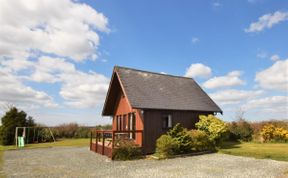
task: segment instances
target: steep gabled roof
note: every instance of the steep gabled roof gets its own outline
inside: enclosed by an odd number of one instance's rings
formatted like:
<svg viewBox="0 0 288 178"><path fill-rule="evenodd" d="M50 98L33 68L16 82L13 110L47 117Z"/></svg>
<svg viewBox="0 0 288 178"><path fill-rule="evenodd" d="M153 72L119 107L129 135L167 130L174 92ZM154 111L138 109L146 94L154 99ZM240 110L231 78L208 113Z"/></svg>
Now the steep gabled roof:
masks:
<svg viewBox="0 0 288 178"><path fill-rule="evenodd" d="M120 84L119 86L124 90L124 94L126 94L132 108L147 109L181 110L194 111L205 111L218 112L222 113L222 110L214 102L201 88L193 79L184 77L168 75L164 74L149 72L140 70L116 66L113 73L112 80L118 79ZM114 109L108 109L108 103L110 99L115 101L112 96L111 91L112 83L116 83L118 82L111 81L110 87L108 92L102 114L105 115L113 115L112 110Z"/></svg>

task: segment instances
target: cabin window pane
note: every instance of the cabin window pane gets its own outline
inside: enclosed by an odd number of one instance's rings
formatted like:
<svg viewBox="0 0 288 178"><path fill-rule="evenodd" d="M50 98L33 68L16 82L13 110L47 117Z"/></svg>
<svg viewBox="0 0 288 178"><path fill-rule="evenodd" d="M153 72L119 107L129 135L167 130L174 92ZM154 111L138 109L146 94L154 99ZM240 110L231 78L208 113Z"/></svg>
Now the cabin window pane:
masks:
<svg viewBox="0 0 288 178"><path fill-rule="evenodd" d="M162 119L162 127L163 129L167 129L172 128L172 122L173 124L172 119L172 115L170 114L166 115L164 115Z"/></svg>
<svg viewBox="0 0 288 178"><path fill-rule="evenodd" d="M172 128L172 115L168 115L168 128Z"/></svg>
<svg viewBox="0 0 288 178"><path fill-rule="evenodd" d="M127 130L126 117L126 115L123 115L123 130Z"/></svg>

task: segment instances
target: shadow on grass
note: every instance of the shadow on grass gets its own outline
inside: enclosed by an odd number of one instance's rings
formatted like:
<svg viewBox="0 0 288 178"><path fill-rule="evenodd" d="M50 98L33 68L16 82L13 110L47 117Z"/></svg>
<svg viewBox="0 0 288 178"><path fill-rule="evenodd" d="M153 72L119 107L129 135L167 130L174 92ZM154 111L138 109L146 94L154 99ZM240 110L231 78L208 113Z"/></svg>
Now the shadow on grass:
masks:
<svg viewBox="0 0 288 178"><path fill-rule="evenodd" d="M234 142L230 141L225 141L227 142L223 142L220 146L220 149L229 149L236 148L240 148L240 146L238 146L242 143L239 141L232 141Z"/></svg>

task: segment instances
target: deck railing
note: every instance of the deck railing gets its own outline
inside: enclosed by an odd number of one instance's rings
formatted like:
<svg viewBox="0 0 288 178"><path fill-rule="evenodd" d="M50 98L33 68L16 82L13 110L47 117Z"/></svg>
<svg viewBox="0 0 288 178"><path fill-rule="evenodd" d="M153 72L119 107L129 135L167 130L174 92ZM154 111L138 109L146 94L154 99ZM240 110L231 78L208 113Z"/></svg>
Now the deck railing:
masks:
<svg viewBox="0 0 288 178"><path fill-rule="evenodd" d="M108 156L110 158L112 158L113 151L117 145L115 145L117 139L125 139L134 140L136 144L136 138L140 136L142 139L143 132L143 130L128 130L122 131L108 130L95 130L91 132L90 139L90 150L100 154ZM140 138L141 143L137 144L141 147L142 147L142 142Z"/></svg>

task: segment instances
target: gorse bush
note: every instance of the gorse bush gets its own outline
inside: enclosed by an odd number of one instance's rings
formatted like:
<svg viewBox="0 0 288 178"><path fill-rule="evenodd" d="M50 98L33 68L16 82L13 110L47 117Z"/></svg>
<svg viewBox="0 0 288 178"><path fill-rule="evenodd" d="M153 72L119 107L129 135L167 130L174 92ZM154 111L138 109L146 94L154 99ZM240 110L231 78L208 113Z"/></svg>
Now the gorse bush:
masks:
<svg viewBox="0 0 288 178"><path fill-rule="evenodd" d="M196 128L205 132L208 136L210 141L216 145L219 145L228 135L228 128L227 124L213 115L207 115L209 116L201 115L199 117L200 119L198 123L196 123Z"/></svg>
<svg viewBox="0 0 288 178"><path fill-rule="evenodd" d="M192 141L191 142L191 147L192 151L210 151L215 150L215 148L212 142L210 141L208 136L206 132L199 130L191 130L190 132L189 130L189 135Z"/></svg>
<svg viewBox="0 0 288 178"><path fill-rule="evenodd" d="M285 129L281 127L275 127L275 126L271 124L266 124L262 129L260 133L265 143L266 142L274 141L277 142L287 142L288 140L288 130Z"/></svg>
<svg viewBox="0 0 288 178"><path fill-rule="evenodd" d="M142 154L141 146L140 148L133 140L118 139L116 140L115 141L115 146L113 152L112 159L117 160L129 160L137 158L141 156Z"/></svg>
<svg viewBox="0 0 288 178"><path fill-rule="evenodd" d="M229 134L229 139L234 141L239 140L246 141L250 141L252 140L253 130L251 126L248 122L243 119L239 119L239 121L228 124Z"/></svg>

